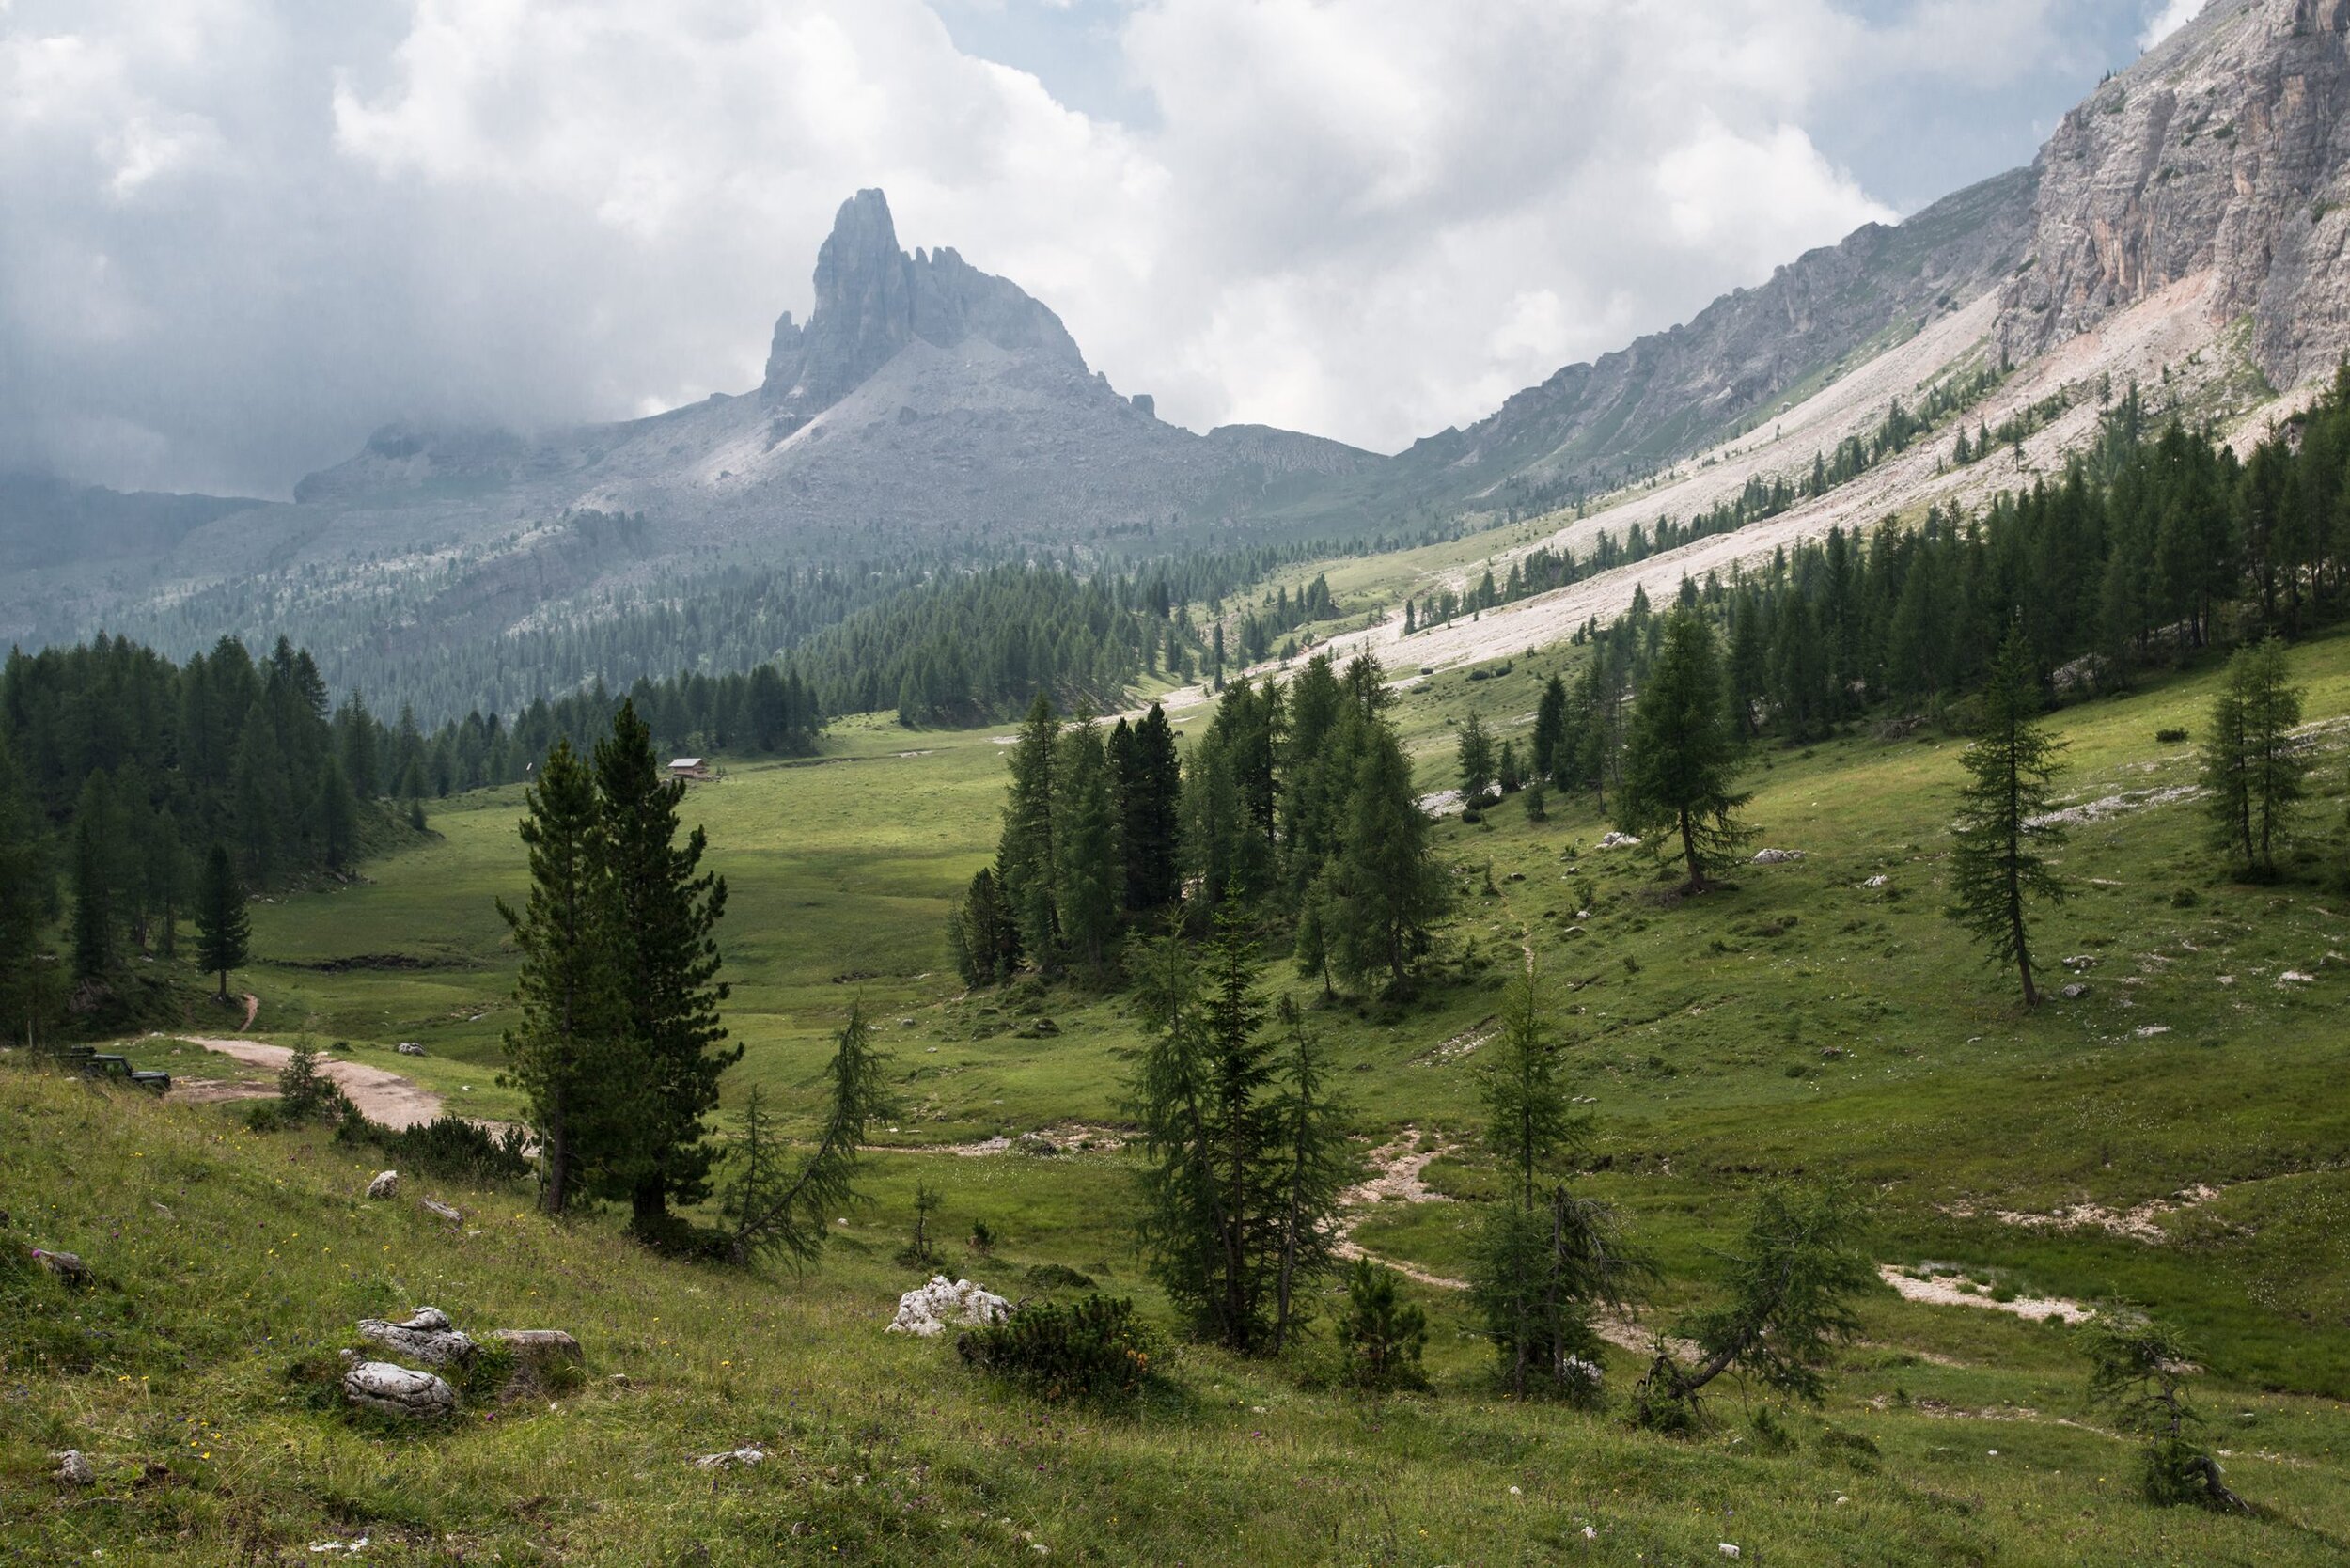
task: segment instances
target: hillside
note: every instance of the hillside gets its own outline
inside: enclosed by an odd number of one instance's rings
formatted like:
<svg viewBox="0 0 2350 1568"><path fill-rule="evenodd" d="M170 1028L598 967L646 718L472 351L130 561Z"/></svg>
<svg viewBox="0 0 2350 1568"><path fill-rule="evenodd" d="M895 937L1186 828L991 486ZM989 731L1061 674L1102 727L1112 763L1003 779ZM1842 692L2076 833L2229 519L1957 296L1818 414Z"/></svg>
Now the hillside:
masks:
<svg viewBox="0 0 2350 1568"><path fill-rule="evenodd" d="M2340 985L2338 731L2350 708L2350 641L2333 637L2295 655L2330 768L2283 885L2243 887L2218 873L2193 806L2165 799L2189 764L2156 730L2202 723L2209 673L2060 712L2068 799L2152 801L2099 816L2067 855L2079 895L2049 926L2088 989L2025 1015L1947 923L1941 839L1956 746L1935 730L1756 753L1747 775L1765 842L1804 852L1693 906L1658 901L1643 856L1591 849L1601 823L1576 802L1534 823L1512 803L1438 837L1465 897L1419 1001L1310 1011L1339 1057L1363 1149L1435 1156L1354 1216L1359 1242L1430 1281L1407 1288L1435 1317L1432 1393L1367 1403L1318 1388L1319 1348L1291 1366L1184 1348L1170 1365L1177 1392L1123 1419L1053 1410L979 1384L947 1349L879 1331L916 1270L896 1262L917 1178L942 1188L948 1268L1019 1295L1039 1264L1077 1270L1170 1323L1134 1250L1129 1154L916 1153L1021 1133L1115 1137L1137 1034L1121 1000L1069 987L964 995L944 971L944 912L992 845L1003 735L850 725L824 763L739 768L688 800L735 895L723 933L744 1063L731 1076L812 1109L825 1035L855 995L881 1019L907 1105L819 1271L771 1280L649 1259L597 1217L558 1230L526 1215L528 1192L424 1183L463 1223L356 1197L377 1162L317 1134L249 1135L223 1105L163 1104L0 1068L0 1165L17 1240L80 1252L100 1280L82 1297L20 1274L0 1286L0 1344L22 1397L0 1404L0 1475L17 1497L0 1537L18 1551L181 1562L247 1560L368 1535L374 1560L765 1560L800 1554L888 1562L942 1546L979 1560L1406 1561L1712 1561L1724 1540L1764 1560L2324 1562L2345 1549L2339 1402L2350 1394ZM1468 1076L1521 946L1574 996L1558 1010L1576 1086L1599 1120L1577 1186L1622 1204L1666 1270L1649 1322L1703 1303L1745 1194L1771 1177L1845 1170L1881 1194L1871 1258L1981 1280L1994 1293L1970 1307L1872 1295L1818 1411L1725 1395L1700 1441L1637 1435L1621 1403L1639 1358L1610 1351L1611 1406L1592 1415L1496 1400L1457 1291L1470 1201L1493 1190ZM432 843L376 863L366 885L255 907L263 1034L347 1042L351 1059L404 1070L476 1115L511 1112L493 1080L513 969L490 897L521 887L512 791L451 801ZM2211 1373L2201 1396L2232 1485L2274 1513L2243 1522L2138 1502L2126 1447L2083 1404L2081 1366L2062 1330L1984 1307L2117 1294L2153 1304L2188 1327ZM431 1301L470 1326L565 1326L588 1347L587 1385L401 1437L322 1407L308 1381L357 1319ZM1399 713L1429 788L1445 781L1453 721L1474 705L1513 735L1561 650L1478 682L1453 672L1408 687ZM96 1454L95 1493L53 1488L45 1450ZM774 1462L713 1478L691 1458L755 1441ZM196 1049L150 1039L133 1057L200 1076ZM960 1244L976 1219L1001 1238L988 1257ZM1316 988L1277 967L1267 979L1310 1004Z"/></svg>

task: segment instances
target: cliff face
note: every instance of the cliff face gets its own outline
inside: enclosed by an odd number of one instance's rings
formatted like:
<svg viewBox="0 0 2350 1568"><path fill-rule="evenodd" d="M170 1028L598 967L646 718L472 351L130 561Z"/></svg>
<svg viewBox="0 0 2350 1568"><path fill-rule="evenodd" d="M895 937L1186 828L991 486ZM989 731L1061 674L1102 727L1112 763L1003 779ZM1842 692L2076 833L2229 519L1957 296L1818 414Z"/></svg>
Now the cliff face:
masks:
<svg viewBox="0 0 2350 1568"><path fill-rule="evenodd" d="M2350 218L2350 0L2216 0L2205 12L2071 111L2044 149L2027 268L2004 286L1998 340L2018 359L2041 352L2170 284L2208 271L2215 321L2251 320L2250 353L2272 384L2282 387L2327 371L2350 347L2350 274L2343 270Z"/></svg>
<svg viewBox="0 0 2350 1568"><path fill-rule="evenodd" d="M1056 314L1008 280L977 271L949 247L910 256L900 248L885 195L868 188L841 205L832 232L820 249L814 277L815 306L804 328L786 311L776 327L760 395L805 417L822 412L865 383L916 338L948 351L975 337L1009 352L1031 353L1084 372L1084 357Z"/></svg>

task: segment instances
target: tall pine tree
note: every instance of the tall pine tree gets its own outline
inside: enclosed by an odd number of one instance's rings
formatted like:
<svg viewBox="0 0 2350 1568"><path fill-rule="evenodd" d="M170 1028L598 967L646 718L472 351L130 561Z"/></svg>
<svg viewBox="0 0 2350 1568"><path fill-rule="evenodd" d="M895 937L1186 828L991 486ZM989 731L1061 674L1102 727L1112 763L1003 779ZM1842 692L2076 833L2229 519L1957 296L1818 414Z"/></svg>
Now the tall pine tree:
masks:
<svg viewBox="0 0 2350 1568"><path fill-rule="evenodd" d="M1723 684L1711 631L1693 610L1675 610L1667 620L1664 646L1636 703L1625 751L1624 778L1617 808L1618 820L1630 833L1670 832L1679 839L1685 870L1684 891L1700 893L1708 886L1707 867L1734 853L1753 833L1737 816L1752 796L1733 789L1737 750L1728 729Z"/></svg>
<svg viewBox="0 0 2350 1568"><path fill-rule="evenodd" d="M654 1244L667 1244L675 1225L668 1206L705 1198L714 1152L707 1140L706 1118L717 1104L719 1076L743 1055L740 1045L728 1051L719 1009L728 994L713 933L726 904L726 882L699 868L708 841L698 826L680 845L677 808L687 786L664 776L634 703L624 702L595 753L594 769L613 938L613 975L620 992L626 1039L639 1073L634 1102L634 1144L603 1182L605 1192L629 1199L636 1233Z"/></svg>

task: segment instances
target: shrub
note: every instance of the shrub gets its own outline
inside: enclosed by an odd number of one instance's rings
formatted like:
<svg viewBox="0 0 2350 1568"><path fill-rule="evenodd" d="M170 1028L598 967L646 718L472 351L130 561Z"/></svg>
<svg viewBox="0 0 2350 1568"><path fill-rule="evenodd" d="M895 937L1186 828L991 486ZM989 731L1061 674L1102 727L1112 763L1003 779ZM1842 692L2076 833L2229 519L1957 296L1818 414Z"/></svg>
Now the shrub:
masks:
<svg viewBox="0 0 2350 1568"><path fill-rule="evenodd" d="M1428 1338L1427 1315L1418 1306L1399 1300L1396 1272L1366 1259L1356 1259L1347 1277L1348 1308L1338 1327L1346 1354L1348 1381L1359 1388L1374 1391L1427 1388L1420 1359Z"/></svg>
<svg viewBox="0 0 2350 1568"><path fill-rule="evenodd" d="M369 1144L382 1151L395 1167L439 1179L486 1184L514 1180L529 1173L533 1166L525 1152L527 1137L519 1127L509 1127L496 1134L464 1118L445 1114L429 1123L394 1130L373 1122L348 1105L336 1134L341 1142Z"/></svg>
<svg viewBox="0 0 2350 1568"><path fill-rule="evenodd" d="M2178 744L2186 742L2189 738L2189 731L2182 728L2166 728L2156 731L2155 738L2158 744Z"/></svg>
<svg viewBox="0 0 2350 1568"><path fill-rule="evenodd" d="M1136 1397L1152 1379L1150 1334L1135 1318L1132 1301L1096 1294L1066 1306L1048 1303L1024 1306L1004 1322L973 1327L957 1337L957 1352L965 1365L1016 1384L1047 1402L1080 1401L1120 1403Z"/></svg>

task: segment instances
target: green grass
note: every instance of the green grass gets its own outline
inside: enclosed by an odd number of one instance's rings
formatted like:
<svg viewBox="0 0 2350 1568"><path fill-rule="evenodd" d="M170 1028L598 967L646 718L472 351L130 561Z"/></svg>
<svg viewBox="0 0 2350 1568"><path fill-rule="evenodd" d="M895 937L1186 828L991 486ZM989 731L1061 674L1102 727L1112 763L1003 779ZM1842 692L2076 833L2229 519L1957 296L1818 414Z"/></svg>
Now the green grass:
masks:
<svg viewBox="0 0 2350 1568"><path fill-rule="evenodd" d="M944 1237L983 1219L1004 1238L995 1258L952 1264L1013 1296L1035 1263L1077 1268L1167 1319L1142 1275L1125 1157L887 1157L821 1272L792 1282L651 1262L594 1219L550 1229L513 1193L472 1197L464 1231L352 1199L366 1163L320 1135L247 1136L226 1108L169 1106L18 1073L1 1076L0 1180L22 1237L89 1256L105 1283L72 1303L39 1284L4 1309L10 1399L0 1403L1 1544L83 1560L227 1561L374 1528L385 1559L636 1561L844 1558L897 1561L932 1543L992 1560L1052 1554L1109 1561L1700 1561L1731 1540L1767 1560L1884 1562L2340 1561L2350 1523L2337 1435L2350 1380L2350 1117L2342 1093L2350 902L2328 880L2343 857L2339 750L2284 883L2231 883L2191 804L2153 807L2076 830L2065 862L2077 896L2043 925L2044 956L2089 955L2089 996L2026 1012L1940 912L1957 742L1934 732L1753 754L1754 822L1800 863L1739 869L1734 887L1684 902L1638 852L1592 853L1602 823L1574 802L1532 824L1515 802L1436 836L1464 897L1419 998L1328 1006L1277 966L1335 1044L1365 1135L1410 1123L1458 1145L1428 1180L1465 1200L1493 1186L1476 1142L1472 1050L1524 946L1540 959L1596 1136L1582 1183L1624 1206L1666 1268L1658 1321L1700 1301L1752 1184L1778 1175L1852 1174L1879 1191L1878 1260L1947 1263L2026 1294L2128 1295L2175 1317L2201 1344L2232 1483L2280 1514L2254 1524L2150 1511L2134 1498L2131 1453L2090 1418L2065 1335L1998 1313L1871 1297L1821 1411L1781 1413L1797 1443L1782 1453L1725 1398L1718 1431L1693 1444L1637 1435L1620 1414L1632 1357L1615 1356L1616 1411L1586 1417L1496 1401L1457 1294L1413 1286L1434 1318L1434 1396L1369 1405L1308 1388L1311 1373L1183 1352L1172 1402L1118 1420L1048 1412L971 1384L941 1345L904 1345L878 1329L916 1272L894 1262L917 1172L947 1190ZM841 726L821 763L740 766L687 801L733 891L724 933L734 1031L749 1049L728 1096L758 1083L807 1108L830 1032L854 996L881 1022L907 1102L889 1141L917 1145L1119 1116L1137 1037L1120 996L1069 985L964 996L946 962L945 914L992 848L1008 729L935 734L869 720ZM475 1115L511 1113L494 1080L514 963L491 900L521 893L517 791L444 802L430 844L369 865L364 885L256 907L262 1031L349 1043L356 1058L413 1072ZM559 1323L589 1342L590 1391L417 1439L389 1439L299 1402L277 1377L293 1350L339 1346L352 1318L431 1299L479 1325ZM2192 759L2154 731L2201 726L2209 671L2058 713L2076 798L2187 781ZM1547 650L1482 682L1452 671L1409 691L1398 713L1430 790L1448 782L1451 725L1474 705L1511 735L1568 651ZM169 1483L77 1501L39 1480L47 1447L150 1456L183 1415L236 1438ZM1457 1278L1473 1206L1383 1204L1357 1233L1376 1252ZM2219 1197L2155 1218L2165 1243L1997 1219L2089 1202L2122 1212L2202 1183ZM2295 651L2312 719L2350 714L2350 637ZM757 1437L788 1445L789 1462L714 1484L684 1457ZM1866 1473L1818 1442L1829 1428L1866 1435L1883 1452ZM35 1361L42 1334L87 1337L79 1371ZM393 954L429 967L319 966ZM190 1072L159 1040L138 1052Z"/></svg>

